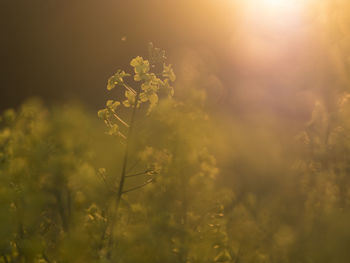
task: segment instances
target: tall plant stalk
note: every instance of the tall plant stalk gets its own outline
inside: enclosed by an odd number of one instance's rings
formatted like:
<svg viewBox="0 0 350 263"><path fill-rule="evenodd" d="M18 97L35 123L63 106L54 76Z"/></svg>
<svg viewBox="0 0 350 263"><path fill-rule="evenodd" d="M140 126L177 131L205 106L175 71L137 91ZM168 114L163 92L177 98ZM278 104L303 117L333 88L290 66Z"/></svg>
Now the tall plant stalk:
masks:
<svg viewBox="0 0 350 263"><path fill-rule="evenodd" d="M127 170L135 123L137 109L143 104L148 103L148 109L147 114L149 114L159 101L158 95L161 90L165 91L170 98L173 94L173 87L169 84L175 80L175 75L171 65L166 65L163 61L163 70L158 74L151 72L151 68L156 68L155 64L165 60L165 55L164 51L154 48L151 43L149 47L150 56L150 60L145 60L141 57L136 57L129 63L134 69L134 73L133 78L136 83L139 83L137 90L135 90L123 80L131 75L119 69L108 81L107 90L111 90L117 87L125 88L125 100L121 101L117 100L108 100L106 104L106 108L99 111L98 116L103 119L109 129L109 135L115 135L125 142L125 150L123 154L122 166L119 183L117 185L115 203L114 209L107 223L102 239L104 239L108 230L110 234L108 241L107 259L111 259L112 251L116 242L113 235L115 226L115 222L119 216L119 212L123 194L136 190L152 182L151 180L133 188L125 190L125 183L127 178L138 175L146 174L150 172L149 170L133 175L127 175ZM117 109L120 105L131 109L131 116L130 123L125 122L117 113ZM125 136L120 129L120 125L128 130Z"/></svg>

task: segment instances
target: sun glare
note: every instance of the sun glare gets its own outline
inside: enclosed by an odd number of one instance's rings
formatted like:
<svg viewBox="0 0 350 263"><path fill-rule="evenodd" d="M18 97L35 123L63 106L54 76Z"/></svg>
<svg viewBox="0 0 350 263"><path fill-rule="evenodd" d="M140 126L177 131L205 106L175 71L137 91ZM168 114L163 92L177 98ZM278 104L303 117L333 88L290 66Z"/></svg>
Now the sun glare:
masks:
<svg viewBox="0 0 350 263"><path fill-rule="evenodd" d="M293 1L291 0L261 0L262 4L269 8L276 9L276 8L279 9L290 8L293 3Z"/></svg>
<svg viewBox="0 0 350 263"><path fill-rule="evenodd" d="M260 8L261 12L274 13L278 14L289 13L294 12L298 10L300 6L300 2L297 0L249 0L246 2L251 2L251 5L255 5L258 8Z"/></svg>
<svg viewBox="0 0 350 263"><path fill-rule="evenodd" d="M285 31L285 27L289 27L293 25L301 23L302 17L302 12L303 6L301 0L246 0L239 3L238 9L241 10L239 21L236 21L240 24L245 24L244 20L245 21L254 27L259 28L264 27L269 31L280 30L282 27ZM303 0L304 4L308 0Z"/></svg>
<svg viewBox="0 0 350 263"><path fill-rule="evenodd" d="M274 86L273 81L279 82L279 76L288 74L295 71L294 64L286 63L295 59L298 54L296 50L304 45L306 36L304 32L304 17L303 12L304 4L309 0L243 0L235 8L240 10L239 16L236 16L234 22L236 25L234 35L232 39L232 59L234 60L235 66L243 72L242 82L247 83L246 85L269 88ZM271 82L258 83L253 80L260 76L268 76L275 76L275 79L270 78ZM244 77L247 75L251 76L248 78Z"/></svg>

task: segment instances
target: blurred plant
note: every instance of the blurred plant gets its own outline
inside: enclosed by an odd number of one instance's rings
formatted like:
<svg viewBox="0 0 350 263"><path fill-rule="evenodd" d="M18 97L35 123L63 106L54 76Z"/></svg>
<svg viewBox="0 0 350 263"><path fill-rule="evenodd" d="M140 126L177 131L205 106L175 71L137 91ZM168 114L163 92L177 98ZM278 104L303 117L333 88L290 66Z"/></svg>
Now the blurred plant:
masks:
<svg viewBox="0 0 350 263"><path fill-rule="evenodd" d="M0 165L0 216L1 220L0 233L0 252L3 262L76 262L84 261L95 256L82 249L91 246L91 240L86 238L84 224L87 209L95 198L99 184L93 168L90 163L91 153L89 146L89 133L81 133L81 130L89 131L90 123L79 108L62 109L54 113L50 113L37 101L31 101L24 104L19 111L7 110L2 116L0 135L0 146L1 150ZM74 245L74 251L70 247Z"/></svg>
<svg viewBox="0 0 350 263"><path fill-rule="evenodd" d="M221 262L272 263L313 262L348 263L350 256L347 247L349 237L350 205L349 176L350 164L350 95L342 94L333 103L337 107L328 107L327 100L317 102L310 120L295 139L285 142L279 136L280 129L269 128L261 132L257 126L235 122L227 116L212 116L206 112L203 93L198 87L187 91L187 103L173 96L173 89L168 85L175 77L171 67L163 63L164 52L150 46L152 57L148 60L139 57L132 60L133 75L119 70L108 82L108 89L124 99L110 100L98 114L105 123L99 122L78 106L64 107L48 110L38 100L25 103L17 110L6 110L0 118L0 263L47 263L170 262L184 263ZM109 137L102 134L107 124Z"/></svg>
<svg viewBox="0 0 350 263"><path fill-rule="evenodd" d="M123 261L128 262L211 262L216 258L218 262L223 259L223 255L227 255L225 235L224 216L223 210L229 196L224 190L216 188L216 178L219 171L217 167L216 160L211 152L212 124L203 110L197 104L187 105L175 100L164 100L154 110L150 116L148 125L143 125L143 136L138 136L140 144L149 144L146 148L139 153L139 157L145 163L156 163L156 166L162 166L161 174L157 177L157 181L137 196L142 196L138 202L137 210L138 220L134 219L133 226L128 228L123 238L122 247L119 248L120 253L124 253ZM135 249L141 253L131 253Z"/></svg>

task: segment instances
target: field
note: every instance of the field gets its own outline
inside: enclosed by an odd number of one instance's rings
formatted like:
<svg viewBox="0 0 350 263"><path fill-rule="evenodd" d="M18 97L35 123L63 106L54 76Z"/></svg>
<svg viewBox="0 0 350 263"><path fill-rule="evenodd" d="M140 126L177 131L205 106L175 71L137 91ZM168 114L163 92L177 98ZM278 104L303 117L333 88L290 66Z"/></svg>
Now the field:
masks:
<svg viewBox="0 0 350 263"><path fill-rule="evenodd" d="M158 1L78 0L69 2L53 0L9 1L3 0L0 4L0 13L4 39L2 43L0 115L0 263L207 263L211 262L256 263L350 263L350 3L345 0L317 0Z"/></svg>

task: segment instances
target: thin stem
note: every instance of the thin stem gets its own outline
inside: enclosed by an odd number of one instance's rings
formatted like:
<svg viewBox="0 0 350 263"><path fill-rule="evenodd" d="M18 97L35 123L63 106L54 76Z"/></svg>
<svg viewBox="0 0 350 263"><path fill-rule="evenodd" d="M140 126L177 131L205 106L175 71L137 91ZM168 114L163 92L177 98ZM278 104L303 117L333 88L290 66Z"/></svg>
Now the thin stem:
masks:
<svg viewBox="0 0 350 263"><path fill-rule="evenodd" d="M125 140L128 138L121 132L118 132L118 135Z"/></svg>
<svg viewBox="0 0 350 263"><path fill-rule="evenodd" d="M129 154L131 143L131 137L135 120L137 106L136 108L136 105L139 98L139 93L137 93L135 101L133 108L130 124L130 128L128 132L126 143L126 146L123 161L121 175L121 177L117 193L116 204L116 213L117 213L120 203L123 192L124 185L126 176L126 171L128 163Z"/></svg>
<svg viewBox="0 0 350 263"><path fill-rule="evenodd" d="M131 172L131 170L132 172L134 168L139 164L140 160L138 159L136 159L132 165L128 167L130 168L127 169L127 173Z"/></svg>
<svg viewBox="0 0 350 263"><path fill-rule="evenodd" d="M105 122L108 127L112 127L113 126L111 121L108 119L106 119ZM125 140L128 138L122 133L123 132L118 131L118 135Z"/></svg>
<svg viewBox="0 0 350 263"><path fill-rule="evenodd" d="M134 89L124 83L123 82L123 86L129 91L136 95L137 93Z"/></svg>
<svg viewBox="0 0 350 263"><path fill-rule="evenodd" d="M126 177L133 177L142 175L152 172L151 168L150 170L149 168L148 170L134 174L124 176Z"/></svg>
<svg viewBox="0 0 350 263"><path fill-rule="evenodd" d="M126 145L123 160L121 174L120 180L117 192L116 201L115 211L112 217L111 226L111 234L109 242L109 248L110 248L107 255L108 260L111 256L111 249L114 245L114 240L113 236L114 228L114 221L117 217L118 215L118 211L120 206L120 202L122 198L125 181L128 162L129 154L131 143L131 137L133 130L135 120L136 112L137 107L136 107L139 97L139 93L137 93L133 107L130 124L130 128L129 128L126 140Z"/></svg>
<svg viewBox="0 0 350 263"><path fill-rule="evenodd" d="M153 182L153 179L151 179L149 180L143 184L129 189L122 192L123 194L129 192L139 189Z"/></svg>
<svg viewBox="0 0 350 263"><path fill-rule="evenodd" d="M128 128L130 128L129 124L128 124L118 116L114 110L112 110L113 116L122 123L122 124Z"/></svg>

